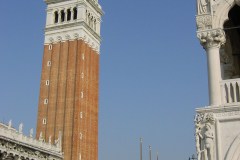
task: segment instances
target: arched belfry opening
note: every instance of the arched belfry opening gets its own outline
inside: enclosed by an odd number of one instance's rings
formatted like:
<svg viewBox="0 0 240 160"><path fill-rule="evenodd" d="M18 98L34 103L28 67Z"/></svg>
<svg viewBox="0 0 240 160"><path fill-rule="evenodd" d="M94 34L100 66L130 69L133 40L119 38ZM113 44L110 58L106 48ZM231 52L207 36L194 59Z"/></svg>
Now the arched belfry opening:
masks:
<svg viewBox="0 0 240 160"><path fill-rule="evenodd" d="M225 45L221 48L220 52L221 56L222 72L222 77L224 80L231 79L240 78L240 7L237 5L236 5L229 11L228 16L229 19L224 23L224 28L226 36L226 41Z"/></svg>

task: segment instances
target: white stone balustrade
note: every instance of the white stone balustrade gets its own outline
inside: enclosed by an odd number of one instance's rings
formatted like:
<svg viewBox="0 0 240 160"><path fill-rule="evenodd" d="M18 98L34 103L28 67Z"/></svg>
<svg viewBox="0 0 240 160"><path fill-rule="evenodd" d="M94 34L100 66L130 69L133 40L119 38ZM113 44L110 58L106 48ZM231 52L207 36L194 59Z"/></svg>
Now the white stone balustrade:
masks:
<svg viewBox="0 0 240 160"><path fill-rule="evenodd" d="M29 136L29 137L24 135L18 131L14 128L10 127L10 129L8 125L7 125L0 123L0 139L9 139L16 142L21 143L24 145L31 146L33 148L37 148L43 150L41 151L45 151L47 150L49 152L62 154L61 151L61 147L56 147L58 146L54 145L40 141Z"/></svg>
<svg viewBox="0 0 240 160"><path fill-rule="evenodd" d="M222 99L222 103L224 104L239 103L240 101L240 89L239 87L240 83L240 79L231 79L227 80L223 80L221 83Z"/></svg>

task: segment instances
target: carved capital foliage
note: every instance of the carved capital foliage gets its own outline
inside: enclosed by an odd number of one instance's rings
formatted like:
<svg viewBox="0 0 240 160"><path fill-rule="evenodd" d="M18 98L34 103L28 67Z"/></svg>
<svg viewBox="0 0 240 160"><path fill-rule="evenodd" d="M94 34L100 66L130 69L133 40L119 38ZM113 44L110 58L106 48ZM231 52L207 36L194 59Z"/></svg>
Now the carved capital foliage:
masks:
<svg viewBox="0 0 240 160"><path fill-rule="evenodd" d="M212 16L210 15L200 15L196 17L196 22L198 31L207 29L211 29L212 27Z"/></svg>
<svg viewBox="0 0 240 160"><path fill-rule="evenodd" d="M216 30L212 30L202 31L197 33L197 36L200 41L201 44L205 49L215 47L219 47L220 49L220 46L224 44L226 40L225 36L225 32L221 29L214 29Z"/></svg>

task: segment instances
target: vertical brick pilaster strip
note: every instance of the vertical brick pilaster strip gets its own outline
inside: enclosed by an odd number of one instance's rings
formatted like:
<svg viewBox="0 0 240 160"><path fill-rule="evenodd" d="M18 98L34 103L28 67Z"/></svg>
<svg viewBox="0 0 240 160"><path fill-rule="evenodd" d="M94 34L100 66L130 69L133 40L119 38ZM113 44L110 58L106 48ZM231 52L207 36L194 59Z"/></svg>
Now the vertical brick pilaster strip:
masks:
<svg viewBox="0 0 240 160"><path fill-rule="evenodd" d="M80 111L81 113L82 111L82 118L80 120L79 132L83 134L81 140L80 138L79 149L80 149L79 152L80 155L82 160L85 160L85 130L86 114L86 99L84 97L80 99L81 106ZM85 91L86 89L86 71L85 58L83 60L83 54L85 56L86 49L86 45L84 41L82 40L80 40L82 44L82 49L80 55L81 53L81 60L82 60L80 64L81 70L84 76L82 79L81 87L81 91Z"/></svg>
<svg viewBox="0 0 240 160"><path fill-rule="evenodd" d="M58 91L56 109L56 113L55 130L55 139L58 139L58 135L60 131L61 132L63 133L63 129L65 112L65 107L66 87L67 75L67 71L68 53L69 41L67 41L62 44L62 48L60 53L59 66L59 74Z"/></svg>
<svg viewBox="0 0 240 160"><path fill-rule="evenodd" d="M97 97L96 99L97 93L97 77L98 72L97 69L98 71L97 64L97 58L98 54L95 52L94 51L94 56L93 60L94 58L93 66L94 70L93 81L93 89L94 87L93 92L93 114L92 112L93 118L93 131L94 135L93 140L93 156L94 154L93 160L96 160L97 158L97 147L96 149L97 143L96 145L97 139L97 122L98 124L97 119Z"/></svg>
<svg viewBox="0 0 240 160"><path fill-rule="evenodd" d="M73 108L75 99L74 95L75 89L75 83L76 57L77 42L75 39L74 41L70 41L69 45L69 55L68 62L67 77L67 81L66 100L65 113L64 132L64 145L64 159L69 160L71 159L72 144L72 140L73 124L72 125L73 117Z"/></svg>
<svg viewBox="0 0 240 160"><path fill-rule="evenodd" d="M98 160L98 127L99 121L98 123L99 109L99 78L100 74L99 76L100 69L99 65L100 61L100 55L98 54L96 54L96 85L95 83L96 87L96 104L95 109L96 113L95 118L96 116L96 135L95 139L96 138L95 143L96 159L94 160Z"/></svg>
<svg viewBox="0 0 240 160"><path fill-rule="evenodd" d="M72 160L78 160L79 158L79 152L80 134L80 127L79 129L80 123L80 119L81 101L82 80L81 76L82 68L81 63L82 65L82 60L81 56L82 46L83 45L81 41L79 39L78 42L76 60L76 70L75 89L75 93L74 110L74 118L72 124L73 122L73 129L72 146Z"/></svg>
<svg viewBox="0 0 240 160"><path fill-rule="evenodd" d="M87 160L87 119L88 115L87 110L87 81L88 77L87 70L88 66L86 65L88 64L87 61L88 58L87 57L88 48L86 47L88 47L86 43L84 41L84 64L83 62L84 70L84 79L83 88L84 96L82 100L83 100L83 126L82 130L83 136L82 143L83 141L82 148L82 158L83 160Z"/></svg>
<svg viewBox="0 0 240 160"><path fill-rule="evenodd" d="M49 81L50 79L49 92L48 103L47 107L48 109L47 118L47 122L46 127L47 125L46 132L46 141L48 142L50 135L53 139L55 134L54 132L55 128L55 119L56 111L55 113L56 106L57 94L58 78L59 60L59 53L61 50L61 42L58 43L53 46L51 69L50 76Z"/></svg>
<svg viewBox="0 0 240 160"><path fill-rule="evenodd" d="M90 73L91 69L91 49L88 45L87 49L88 47L87 58L87 76L88 74L87 79L87 97L86 95L87 101L87 160L90 160L90 145L91 129L91 124L90 120L91 114L90 108L91 110L90 98L91 82L90 84L91 76L91 71Z"/></svg>
<svg viewBox="0 0 240 160"><path fill-rule="evenodd" d="M45 45L44 48L43 58L42 63L42 71L40 85L40 89L38 109L37 129L36 134L36 138L39 139L40 132L45 132L46 126L47 125L43 125L43 118L45 118L47 114L47 109L45 105L44 104L44 100L48 94L48 86L46 86L46 81L44 80L48 79L50 71L50 67L52 66L47 66L47 62L51 60L51 54L52 50L49 50L49 45ZM42 134L45 135L45 133Z"/></svg>

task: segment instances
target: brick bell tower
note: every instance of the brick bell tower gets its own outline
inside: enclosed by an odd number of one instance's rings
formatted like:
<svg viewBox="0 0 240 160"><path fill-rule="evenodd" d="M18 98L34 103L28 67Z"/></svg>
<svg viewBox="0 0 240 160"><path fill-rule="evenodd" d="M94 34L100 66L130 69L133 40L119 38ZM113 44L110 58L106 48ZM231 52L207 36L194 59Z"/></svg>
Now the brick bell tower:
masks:
<svg viewBox="0 0 240 160"><path fill-rule="evenodd" d="M100 25L103 12L97 0L45 0L47 7L46 11L47 13L45 32L44 51L42 63L42 69L39 102L38 109L37 130L36 137L44 141L51 143L55 143L60 140L65 160L98 160L98 101L99 79L99 63L100 33Z"/></svg>

